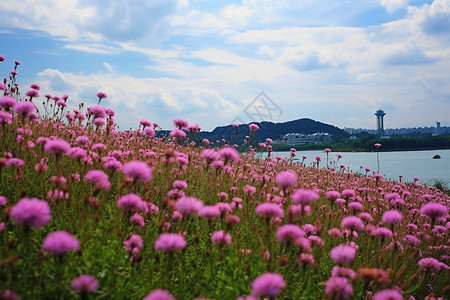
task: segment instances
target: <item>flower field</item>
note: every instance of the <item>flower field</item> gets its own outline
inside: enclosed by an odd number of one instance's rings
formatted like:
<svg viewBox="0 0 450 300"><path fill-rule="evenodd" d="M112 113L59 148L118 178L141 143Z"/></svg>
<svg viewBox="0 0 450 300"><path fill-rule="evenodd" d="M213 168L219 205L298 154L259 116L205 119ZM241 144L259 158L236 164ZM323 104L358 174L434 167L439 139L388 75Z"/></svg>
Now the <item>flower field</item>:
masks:
<svg viewBox="0 0 450 300"><path fill-rule="evenodd" d="M97 93L96 105L86 107L81 104L73 111L67 110L68 97L40 96L39 86L33 84L23 97L19 91L24 88L16 83L20 63L16 62L14 70L0 86L0 288L0 299L304 299L450 299L449 249L450 243L449 195L436 188L414 183L388 181L378 174L358 174L348 173L328 162L333 153L327 148L327 162L310 166L280 157L257 159L254 148L238 153L233 146L200 139L198 125L191 126L183 119L174 119L174 128L167 137L158 134L159 125L143 119L135 131L116 131L113 110L108 109L107 94ZM247 144L251 144L257 125L251 124ZM271 150L270 140L267 145L260 144L260 149Z"/></svg>

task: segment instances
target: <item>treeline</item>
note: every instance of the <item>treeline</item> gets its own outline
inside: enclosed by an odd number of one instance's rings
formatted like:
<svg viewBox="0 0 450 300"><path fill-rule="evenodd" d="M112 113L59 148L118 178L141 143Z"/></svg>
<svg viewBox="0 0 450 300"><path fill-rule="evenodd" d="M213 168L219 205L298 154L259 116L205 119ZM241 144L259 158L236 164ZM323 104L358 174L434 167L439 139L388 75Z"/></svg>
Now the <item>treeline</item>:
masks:
<svg viewBox="0 0 450 300"><path fill-rule="evenodd" d="M327 143L291 146L278 146L274 147L274 151L289 151L290 148L294 148L297 150L322 150L326 148L330 148L334 151L375 151L374 143L378 143L383 144L379 151L398 151L419 150L450 149L450 135L433 136L417 137L413 138L407 137L397 137L385 139L379 139L372 135L371 135L356 139L342 139Z"/></svg>

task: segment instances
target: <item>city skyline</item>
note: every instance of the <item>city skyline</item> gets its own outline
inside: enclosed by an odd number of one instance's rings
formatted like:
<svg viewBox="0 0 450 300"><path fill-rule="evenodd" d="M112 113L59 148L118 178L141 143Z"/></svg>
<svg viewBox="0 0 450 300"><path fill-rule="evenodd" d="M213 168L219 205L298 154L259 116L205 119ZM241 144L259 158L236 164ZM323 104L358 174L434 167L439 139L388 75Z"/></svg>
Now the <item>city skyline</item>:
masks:
<svg viewBox="0 0 450 300"><path fill-rule="evenodd" d="M245 111L262 91L278 109L278 113L270 115L270 121L277 122L308 118L339 127L376 128L373 113L380 108L388 113L385 128L429 126L430 122L441 121L444 127L449 122L450 100L450 0L273 1L263 0L222 1L186 0L153 1L137 5L129 0L115 2L74 0L64 4L55 0L46 1L27 0L0 2L0 54L7 59L0 64L0 75L6 77L13 69L15 60L20 61L17 78L24 94L31 83L41 85L41 102L45 93L57 96L69 95L69 110L75 109L80 102L95 106L97 91L109 95L101 104L116 111L116 121L122 129L137 128L140 119L147 119L167 129L173 128L172 119L183 118L207 131L240 120L245 123L262 120Z"/></svg>

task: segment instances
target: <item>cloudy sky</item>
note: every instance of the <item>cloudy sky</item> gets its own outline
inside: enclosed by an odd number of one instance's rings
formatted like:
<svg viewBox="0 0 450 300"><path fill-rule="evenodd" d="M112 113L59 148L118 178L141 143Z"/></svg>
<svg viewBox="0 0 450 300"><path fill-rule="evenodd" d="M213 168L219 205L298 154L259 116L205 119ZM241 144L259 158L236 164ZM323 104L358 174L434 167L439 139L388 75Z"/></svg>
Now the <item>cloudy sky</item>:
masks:
<svg viewBox="0 0 450 300"><path fill-rule="evenodd" d="M386 112L385 127L390 128L421 126L434 126L436 120L450 126L450 0L304 0L298 1L244 0L240 1L204 0L149 0L145 1L123 0L23 0L0 2L0 53L7 58L0 66L0 74L5 78L13 68L15 59L20 61L18 80L25 91L32 82L41 85L41 94L68 95L71 110L81 102L91 105L96 104L96 92L101 91L109 95L102 105L116 110L116 120L121 129L136 128L140 119L149 119L167 129L173 128L172 119L181 117L207 130L239 120L243 122L258 121L262 118L278 122L304 118L309 118L341 127L376 128L374 111L381 108ZM265 91L267 105L276 108L260 117L248 111L258 109L262 113L265 108L253 99Z"/></svg>

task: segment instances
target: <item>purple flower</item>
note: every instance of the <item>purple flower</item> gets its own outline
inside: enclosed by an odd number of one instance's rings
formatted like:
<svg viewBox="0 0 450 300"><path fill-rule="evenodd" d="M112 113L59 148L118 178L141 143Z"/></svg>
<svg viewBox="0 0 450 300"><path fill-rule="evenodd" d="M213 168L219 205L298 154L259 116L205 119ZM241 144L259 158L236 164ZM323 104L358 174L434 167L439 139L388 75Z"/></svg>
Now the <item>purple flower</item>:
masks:
<svg viewBox="0 0 450 300"><path fill-rule="evenodd" d="M17 101L13 98L8 96L4 96L0 98L0 108L1 108L8 111L9 110L14 107L17 103Z"/></svg>
<svg viewBox="0 0 450 300"><path fill-rule="evenodd" d="M296 174L292 171L285 171L278 174L277 173L276 179L277 183L281 186L281 188L285 189L291 186L294 186L297 182L297 178Z"/></svg>
<svg viewBox="0 0 450 300"><path fill-rule="evenodd" d="M78 250L80 247L79 241L75 237L69 233L65 231L55 231L48 234L44 240L42 245L43 249L54 254L61 255L71 251Z"/></svg>
<svg viewBox="0 0 450 300"><path fill-rule="evenodd" d="M107 95L103 92L98 92L97 95L98 98L101 99L107 98Z"/></svg>
<svg viewBox="0 0 450 300"><path fill-rule="evenodd" d="M286 243L289 242L295 242L298 238L303 237L305 236L305 232L298 226L293 224L286 224L280 227L279 227L276 233L277 239L277 241Z"/></svg>
<svg viewBox="0 0 450 300"><path fill-rule="evenodd" d="M432 219L432 221L436 220L436 219L447 215L448 211L448 208L442 204L433 202L430 202L426 204L420 209L420 213Z"/></svg>
<svg viewBox="0 0 450 300"><path fill-rule="evenodd" d="M119 198L117 202L117 206L123 210L125 212L135 212L143 209L145 204L142 200L140 196L136 194L130 193Z"/></svg>
<svg viewBox="0 0 450 300"><path fill-rule="evenodd" d="M94 184L94 188L97 190L104 190L106 191L110 189L111 185L110 181L109 183L108 175L103 172L104 171L98 170L89 170L85 176L86 180Z"/></svg>
<svg viewBox="0 0 450 300"><path fill-rule="evenodd" d="M416 237L412 235L406 235L403 240L409 244L413 246L417 246L420 242L420 240Z"/></svg>
<svg viewBox="0 0 450 300"><path fill-rule="evenodd" d="M403 218L402 214L397 210L393 210L391 211L387 211L383 214L382 219L382 221L389 224L393 224L401 222Z"/></svg>
<svg viewBox="0 0 450 300"><path fill-rule="evenodd" d="M354 216L350 216L342 219L341 223L341 227L343 228L347 228L351 230L355 230L359 231L364 229L364 224L362 220L358 217Z"/></svg>
<svg viewBox="0 0 450 300"><path fill-rule="evenodd" d="M148 182L153 178L153 172L151 168L149 167L147 163L139 161L132 161L124 164L123 165L122 170L123 174L133 179L133 181Z"/></svg>
<svg viewBox="0 0 450 300"><path fill-rule="evenodd" d="M6 197L2 196L0 196L0 206L5 206L7 203L8 202Z"/></svg>
<svg viewBox="0 0 450 300"><path fill-rule="evenodd" d="M394 289L385 289L375 293L372 299L375 300L403 300L403 298L402 294L398 291Z"/></svg>
<svg viewBox="0 0 450 300"><path fill-rule="evenodd" d="M73 289L79 293L87 293L91 292L96 291L98 287L98 283L95 277L91 275L86 275L84 274L72 280L70 285Z"/></svg>
<svg viewBox="0 0 450 300"><path fill-rule="evenodd" d="M346 245L341 245L334 247L330 252L330 256L336 263L341 264L347 263L353 261L355 257L356 253L356 249L353 247Z"/></svg>
<svg viewBox="0 0 450 300"><path fill-rule="evenodd" d="M172 252L186 247L186 242L183 236L179 234L173 233L164 233L159 235L159 236L155 241L154 246L155 250L160 250L168 252Z"/></svg>
<svg viewBox="0 0 450 300"><path fill-rule="evenodd" d="M34 89L32 89L26 92L26 96L31 97L29 98L39 97L39 93L38 90Z"/></svg>
<svg viewBox="0 0 450 300"><path fill-rule="evenodd" d="M158 289L154 290L142 299L145 300L176 300L176 298L167 291L162 289Z"/></svg>
<svg viewBox="0 0 450 300"><path fill-rule="evenodd" d="M445 264L439 261L434 258L430 257L425 257L427 258L422 258L418 263L419 267L424 268L422 269L428 270L439 271Z"/></svg>
<svg viewBox="0 0 450 300"><path fill-rule="evenodd" d="M265 296L273 298L280 293L282 289L286 288L286 283L281 275L277 273L264 273L256 278L251 285L252 290L251 294L254 296Z"/></svg>
<svg viewBox="0 0 450 300"><path fill-rule="evenodd" d="M32 102L26 101L25 101L17 103L13 108L13 111L17 113L19 115L24 118L31 117L34 113L36 109L36 107Z"/></svg>
<svg viewBox="0 0 450 300"><path fill-rule="evenodd" d="M281 219L284 215L284 211L283 210L278 204L272 203L263 203L258 205L255 209L256 213L261 216L267 218L273 218L277 217Z"/></svg>
<svg viewBox="0 0 450 300"><path fill-rule="evenodd" d="M47 140L47 141L44 146L44 150L45 152L57 155L66 154L70 149L71 148L68 142L64 140L60 139L56 139L54 140Z"/></svg>
<svg viewBox="0 0 450 300"><path fill-rule="evenodd" d="M348 298L353 295L353 291L352 287L349 283L348 279L343 277L331 277L325 284L325 292L329 297L331 299L344 299Z"/></svg>
<svg viewBox="0 0 450 300"><path fill-rule="evenodd" d="M227 246L230 244L231 244L232 239L231 235L227 233L223 230L221 230L213 233L211 237L211 240L213 243Z"/></svg>
<svg viewBox="0 0 450 300"><path fill-rule="evenodd" d="M0 124L6 125L7 124L11 124L12 122L12 116L9 112L0 110Z"/></svg>
<svg viewBox="0 0 450 300"><path fill-rule="evenodd" d="M293 193L292 198L292 203L295 204L307 205L310 203L319 199L319 196L316 191L303 189L298 189Z"/></svg>
<svg viewBox="0 0 450 300"><path fill-rule="evenodd" d="M49 222L51 218L50 211L50 207L48 203L44 201L34 198L31 199L27 198L23 198L13 206L11 210L10 215L14 220L18 224L22 224L28 227L32 227L38 230L45 226Z"/></svg>

